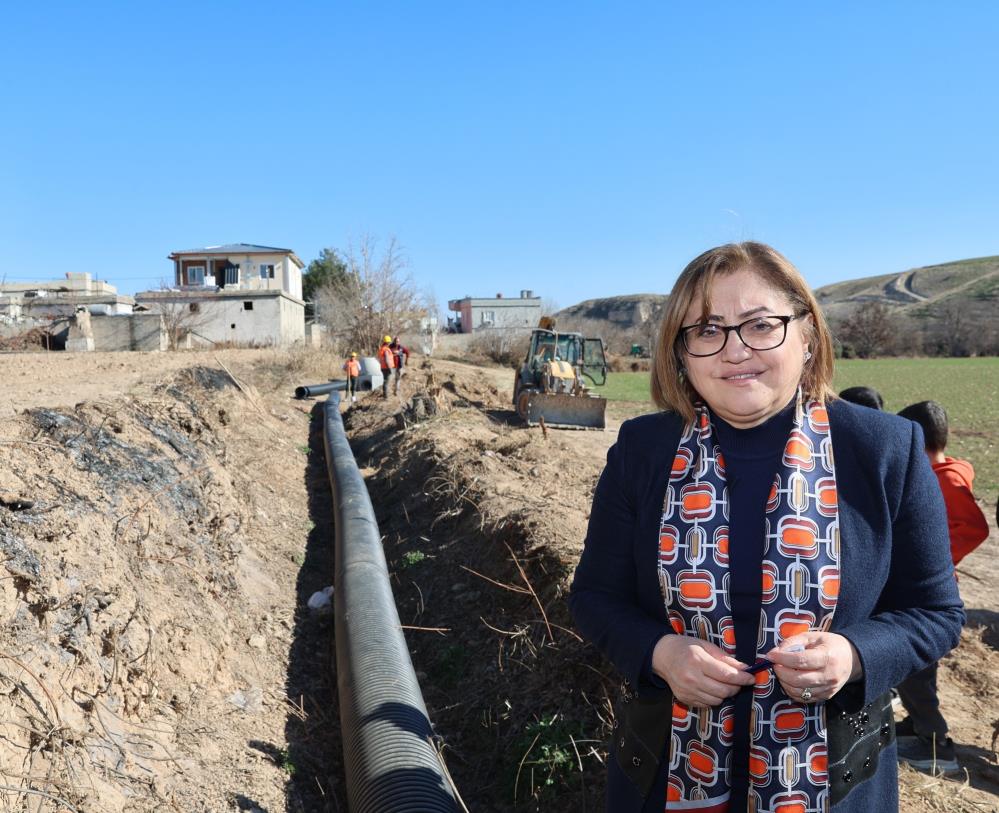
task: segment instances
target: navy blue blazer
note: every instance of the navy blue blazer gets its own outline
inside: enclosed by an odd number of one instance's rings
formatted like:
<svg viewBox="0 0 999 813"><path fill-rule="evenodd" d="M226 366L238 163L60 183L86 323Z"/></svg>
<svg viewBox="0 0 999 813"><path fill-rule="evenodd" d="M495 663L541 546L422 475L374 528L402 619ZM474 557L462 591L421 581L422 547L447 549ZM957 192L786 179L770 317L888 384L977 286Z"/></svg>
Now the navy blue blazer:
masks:
<svg viewBox="0 0 999 813"><path fill-rule="evenodd" d="M855 707L870 703L914 672L941 658L957 644L964 617L951 562L946 512L939 486L926 457L921 428L904 418L834 399L828 407L838 490L841 549L841 588L831 630L851 640L863 664L863 679L850 687ZM569 606L578 629L640 693L662 691L641 681L643 668L660 636L671 634L657 573L658 535L668 475L682 431L681 419L673 413L655 413L626 421L608 454L607 463L596 488L584 548L570 591ZM898 808L897 767L893 745L880 761L876 774L832 809L839 811L884 811ZM642 810L644 801L615 763L609 759L607 810L616 813ZM666 759L662 761L662 775L652 794L664 801ZM662 810L661 801L647 808Z"/></svg>

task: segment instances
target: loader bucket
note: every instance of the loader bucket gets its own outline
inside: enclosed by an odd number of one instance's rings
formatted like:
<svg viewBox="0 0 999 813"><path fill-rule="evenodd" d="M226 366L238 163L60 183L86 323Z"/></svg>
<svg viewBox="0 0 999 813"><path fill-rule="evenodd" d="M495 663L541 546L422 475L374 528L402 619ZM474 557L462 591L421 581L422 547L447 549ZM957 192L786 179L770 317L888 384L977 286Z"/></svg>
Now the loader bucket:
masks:
<svg viewBox="0 0 999 813"><path fill-rule="evenodd" d="M575 396L567 394L533 392L530 396L527 412L527 423L531 426L538 426L542 417L546 426L557 428L588 428L605 429L605 421L606 399L587 395Z"/></svg>

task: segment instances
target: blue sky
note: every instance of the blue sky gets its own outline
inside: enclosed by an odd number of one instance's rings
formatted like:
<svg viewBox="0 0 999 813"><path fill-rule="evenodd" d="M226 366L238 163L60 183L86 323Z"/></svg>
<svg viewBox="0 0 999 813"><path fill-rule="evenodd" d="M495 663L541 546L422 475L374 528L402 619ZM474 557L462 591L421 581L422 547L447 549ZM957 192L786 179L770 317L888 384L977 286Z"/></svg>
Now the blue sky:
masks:
<svg viewBox="0 0 999 813"><path fill-rule="evenodd" d="M255 3L22 3L4 8L0 79L0 225L8 279L56 279L65 271L88 271L129 293L155 287L171 274L170 250L237 241L291 247L307 263L325 246L340 247L366 233L403 244L414 279L443 299L531 289L565 306L590 297L668 291L685 262L712 245L741 238L768 241L790 257L813 285L968 257L999 254L999 90L999 7L991 3L788 3L400 2Z"/></svg>

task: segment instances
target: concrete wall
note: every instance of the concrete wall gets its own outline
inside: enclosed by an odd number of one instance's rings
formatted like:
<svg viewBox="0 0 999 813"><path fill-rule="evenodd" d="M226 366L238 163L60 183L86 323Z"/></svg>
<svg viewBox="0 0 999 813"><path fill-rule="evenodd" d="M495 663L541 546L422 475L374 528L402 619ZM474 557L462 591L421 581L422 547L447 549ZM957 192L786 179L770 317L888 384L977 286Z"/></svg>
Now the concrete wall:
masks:
<svg viewBox="0 0 999 813"><path fill-rule="evenodd" d="M240 263L240 288L259 290L270 290L277 291L284 290L301 299L301 285L299 281L299 291L296 295L286 288L286 264L290 263L290 259L287 255L279 254L254 254L248 255L231 256L230 261ZM261 265L274 265L274 278L261 279L260 274Z"/></svg>
<svg viewBox="0 0 999 813"><path fill-rule="evenodd" d="M90 321L95 351L164 351L168 349L168 339L162 315L152 313L139 313L126 315L93 316Z"/></svg>
<svg viewBox="0 0 999 813"><path fill-rule="evenodd" d="M304 304L277 292L247 291L242 295L230 291L225 292L197 294L193 292L150 292L137 295L137 299L151 311L165 313L168 324L177 324L184 331L191 331L191 344L226 343L250 346L285 346L305 341Z"/></svg>
<svg viewBox="0 0 999 813"><path fill-rule="evenodd" d="M304 305L282 296L279 300L280 310L280 326L281 344L288 345L303 342L305 338L305 322Z"/></svg>
<svg viewBox="0 0 999 813"><path fill-rule="evenodd" d="M281 341L280 297L256 297L244 299L228 297L211 301L200 300L200 317L192 320L192 329L199 337L214 342L253 345L280 345Z"/></svg>
<svg viewBox="0 0 999 813"><path fill-rule="evenodd" d="M133 309L133 301L131 297L95 297L83 295L75 297L65 294L24 299L21 303L21 315L25 317L41 318L58 317L71 317L78 307L85 307L93 315L130 314Z"/></svg>
<svg viewBox="0 0 999 813"><path fill-rule="evenodd" d="M109 296L115 295L117 291L116 287L103 280L93 280L89 272L65 272L65 280L54 280L19 282L12 283L0 282L0 292L13 293L38 290L45 290L57 293L72 292L82 294Z"/></svg>
<svg viewBox="0 0 999 813"><path fill-rule="evenodd" d="M140 313L136 314L90 316L90 334L93 338L93 350L107 352L130 351L162 351L168 349L168 339L161 316L157 314ZM0 338L9 339L23 334L35 328L40 328L53 335L52 348L62 350L69 337L69 329L74 319L61 318L57 319L26 319L10 324L0 323Z"/></svg>
<svg viewBox="0 0 999 813"><path fill-rule="evenodd" d="M22 307L19 295L0 295L0 320L7 321L14 321L21 317L22 313Z"/></svg>
<svg viewBox="0 0 999 813"><path fill-rule="evenodd" d="M514 327L527 328L536 327L541 315L541 309L539 304L522 304L513 305L507 304L518 300L496 300L485 305L473 304L470 309L470 323L472 331L493 328L510 328ZM465 315L463 310L462 316L464 333L464 327Z"/></svg>
<svg viewBox="0 0 999 813"><path fill-rule="evenodd" d="M287 255L284 259L284 290L291 296L298 299L303 299L302 280L302 276L303 270Z"/></svg>
<svg viewBox="0 0 999 813"><path fill-rule="evenodd" d="M325 326L318 323L307 323L304 328L305 332L304 337L306 346L318 348L323 346L326 335L326 330Z"/></svg>
<svg viewBox="0 0 999 813"><path fill-rule="evenodd" d="M278 291L249 290L241 291L229 288L222 291L156 291L142 292L136 295L137 302L152 312L164 314L168 331L173 329L171 325L191 334L191 344L195 346L216 343L249 346L284 346L303 342L305 338L304 304Z"/></svg>

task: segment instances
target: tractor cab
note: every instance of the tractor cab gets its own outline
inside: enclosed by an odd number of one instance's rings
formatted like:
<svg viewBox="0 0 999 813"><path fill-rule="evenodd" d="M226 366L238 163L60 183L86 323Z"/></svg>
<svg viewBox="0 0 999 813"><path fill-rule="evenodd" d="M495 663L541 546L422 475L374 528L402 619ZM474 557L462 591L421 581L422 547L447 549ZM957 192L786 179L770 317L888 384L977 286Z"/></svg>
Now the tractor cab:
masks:
<svg viewBox="0 0 999 813"><path fill-rule="evenodd" d="M601 386L606 382L607 363L601 338L584 338L580 333L560 333L540 328L533 331L525 365L533 373L540 370L546 362L557 361L566 362L578 371L580 375L587 377L596 386Z"/></svg>

